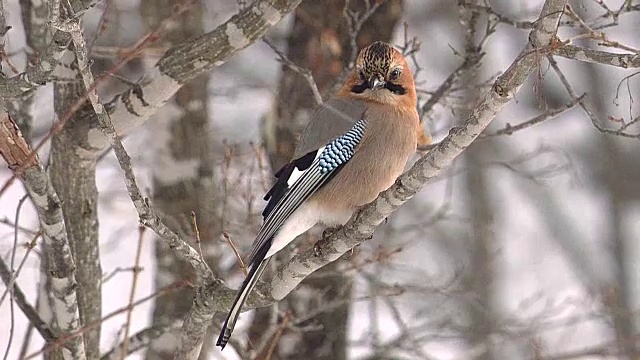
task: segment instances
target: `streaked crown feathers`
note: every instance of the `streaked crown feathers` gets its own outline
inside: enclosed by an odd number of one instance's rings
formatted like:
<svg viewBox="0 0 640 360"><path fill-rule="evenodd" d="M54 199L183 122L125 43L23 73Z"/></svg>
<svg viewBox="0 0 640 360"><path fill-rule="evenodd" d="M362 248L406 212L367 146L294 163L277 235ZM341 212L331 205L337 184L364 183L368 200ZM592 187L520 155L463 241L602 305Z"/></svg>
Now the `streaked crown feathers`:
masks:
<svg viewBox="0 0 640 360"><path fill-rule="evenodd" d="M385 42L377 41L361 50L357 58L354 70L349 76L341 90L343 95L375 102L402 105L409 107L415 106L416 100L415 86L413 76L407 62L401 52Z"/></svg>
<svg viewBox="0 0 640 360"><path fill-rule="evenodd" d="M376 73L385 74L385 75L389 72L395 49L384 42L375 42L370 45L361 51L359 58L361 60L359 65L366 76L370 76Z"/></svg>

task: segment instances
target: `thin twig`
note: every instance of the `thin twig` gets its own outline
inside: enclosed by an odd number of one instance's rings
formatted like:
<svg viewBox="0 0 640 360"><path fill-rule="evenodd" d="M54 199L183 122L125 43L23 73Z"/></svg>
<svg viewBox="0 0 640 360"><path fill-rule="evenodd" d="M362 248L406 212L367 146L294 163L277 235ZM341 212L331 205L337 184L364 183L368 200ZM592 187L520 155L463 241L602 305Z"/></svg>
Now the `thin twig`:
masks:
<svg viewBox="0 0 640 360"><path fill-rule="evenodd" d="M453 87L454 84L459 80L460 76L470 69L479 64L483 56L483 53L478 56L465 58L462 64L451 73L438 87L432 94L432 95L420 109L420 117L421 121L431 113L436 104L440 102Z"/></svg>
<svg viewBox="0 0 640 360"><path fill-rule="evenodd" d="M64 335L56 339L52 337L45 347L28 355L24 360L32 359L44 353L48 353L54 349L60 346L70 339L80 336L85 332L102 325L107 320L129 310L130 308L134 308L148 301L167 294L181 289L188 285L188 281L179 281L164 287L153 293L136 301L132 304L118 309L106 315L99 320L85 325L85 326L78 330Z"/></svg>
<svg viewBox="0 0 640 360"><path fill-rule="evenodd" d="M263 42L269 46L278 56L280 62L284 64L293 71L302 76L307 82L313 94L316 105L321 105L323 102L323 100L317 85L315 81L312 73L309 69L301 67L296 64L292 61L283 53L267 38L263 38Z"/></svg>
<svg viewBox="0 0 640 360"><path fill-rule="evenodd" d="M372 0L365 0L365 8L362 13L349 10L349 6L353 0L346 0L343 9L343 16L347 24L349 31L350 54L347 65L343 70L339 77L337 77L335 84L342 84L355 65L358 53L357 37L363 25L375 12L384 1L376 1L376 4L371 5Z"/></svg>
<svg viewBox="0 0 640 360"><path fill-rule="evenodd" d="M146 48L160 38L160 34L165 30L174 19L174 17L189 9L187 5L176 7L177 9L171 16L160 24L152 31L146 34L137 42L132 51L128 53L107 72L99 76L87 86L85 94L78 97L76 101L70 106L68 111L52 126L50 131L46 134L34 148L29 156L29 160L36 158L38 152L52 137L63 129L65 124L85 103L91 94L95 92L98 86L110 78L111 75L117 72L127 64ZM31 161L25 161L25 165L14 170L12 174L0 188L0 198L9 187L24 171L26 165ZM69 25L60 25L61 27L65 28Z"/></svg>
<svg viewBox="0 0 640 360"><path fill-rule="evenodd" d="M139 263L140 265L141 252L144 236L146 229L144 226L138 226L138 241L135 258L132 277L132 283L130 291L129 302L129 308L127 311L127 317L125 325L125 330L123 343L122 360L126 357L127 352L129 344L129 334L133 309L133 303L137 286L140 270Z"/></svg>
<svg viewBox="0 0 640 360"><path fill-rule="evenodd" d="M192 226L193 226L196 239L196 242L200 256L203 262L208 266L205 261L205 259L201 244L201 239L196 217L196 213L193 211L191 211L190 216L191 216Z"/></svg>
<svg viewBox="0 0 640 360"><path fill-rule="evenodd" d="M117 344L110 350L100 357L101 360L119 360L124 356L128 355L136 351L146 347L155 340L164 335L179 330L179 325L161 324L155 324L134 334L129 337L129 347L127 351L123 351L123 344Z"/></svg>
<svg viewBox="0 0 640 360"><path fill-rule="evenodd" d="M108 16L111 9L112 3L113 5L113 0L104 0L105 4L100 19L96 28L96 32L87 47L88 54L92 54L95 44L100 35L107 29L107 25L109 20Z"/></svg>
<svg viewBox="0 0 640 360"><path fill-rule="evenodd" d="M270 360L278 343L281 336L283 332L288 325L290 318L290 314L287 312L284 316L282 323L281 323L276 332L265 356L265 360Z"/></svg>
<svg viewBox="0 0 640 360"><path fill-rule="evenodd" d="M16 303L30 322L47 342L54 341L56 340L54 333L47 323L42 320L37 310L32 307L29 303L21 289L14 283L12 289L14 293L14 298ZM5 263L0 256L0 277L6 285L8 284L12 275L6 263Z"/></svg>
<svg viewBox="0 0 640 360"><path fill-rule="evenodd" d="M474 3L461 2L460 6L479 11L481 11L489 15L489 20L493 17L496 22L506 24L519 29L528 30L535 28L535 22L527 21L522 21L514 20L494 10L491 6L481 5Z"/></svg>
<svg viewBox="0 0 640 360"><path fill-rule="evenodd" d="M33 324L29 323L25 332L25 334L23 338L23 342L20 351L18 358L19 359L23 359L26 355L29 348L30 343L33 332L34 326Z"/></svg>
<svg viewBox="0 0 640 360"><path fill-rule="evenodd" d="M17 269L12 274L9 283L7 287L3 293L2 297L0 297L0 305L1 305L9 290L13 286L25 263L27 258L30 253L35 247L38 239L41 235L41 233L39 230L26 245L27 250L20 263Z"/></svg>
<svg viewBox="0 0 640 360"><path fill-rule="evenodd" d="M223 237L228 243L232 249L235 255L239 265L245 276L249 275L248 274L246 266L236 247L230 237L226 232L223 232L222 235Z"/></svg>
<svg viewBox="0 0 640 360"><path fill-rule="evenodd" d="M28 195L24 195L19 201L16 209L16 213L14 223L14 241L13 245L11 249L11 254L9 267L11 272L11 279L6 288L3 294L0 298L0 304L1 306L7 294L11 292L11 300L13 303L13 298L12 287L18 274L16 270L14 270L15 258L16 251L18 246L18 240L19 220L21 208L24 202L28 197ZM8 347L10 347L11 341L8 342ZM8 339L11 340L11 337ZM13 309L12 304L11 307Z"/></svg>
<svg viewBox="0 0 640 360"><path fill-rule="evenodd" d="M597 117L589 108L583 98L581 101L579 99L570 83L559 67L557 63L553 57L549 55L547 58L551 66L554 70L572 100L577 102L588 117L595 128L602 133L621 136L623 137L640 139L640 132L636 134L633 134L625 132L628 126L624 126L617 130L609 129L603 127Z"/></svg>
<svg viewBox="0 0 640 360"><path fill-rule="evenodd" d="M12 247L9 268L11 272L11 280L7 287L10 294L10 321L9 336L3 360L6 360L9 354L13 340L15 325L14 293L13 288L13 283L17 277L16 273L14 269L15 263L15 259L18 243L18 225L20 222L21 207L28 198L26 194L19 200L15 213L14 241ZM2 299L0 299L0 304L2 303Z"/></svg>
<svg viewBox="0 0 640 360"><path fill-rule="evenodd" d="M125 272L134 271L134 267L117 267L105 275L104 274L101 283L103 284L110 280L116 275L121 272ZM145 270L144 269L143 267L139 267L140 272L141 271Z"/></svg>
<svg viewBox="0 0 640 360"><path fill-rule="evenodd" d="M483 134L479 136L478 140L481 140L502 135L511 135L516 132L530 127L555 117L573 108L586 97L585 93L577 98L572 100L560 108L549 110L531 119L514 126L507 124L504 128L491 133Z"/></svg>
<svg viewBox="0 0 640 360"><path fill-rule="evenodd" d="M0 218L0 224L3 224L8 226L13 227L17 226L19 230L26 233L31 236L35 236L34 235L39 233L39 230L36 230L17 225L14 222L7 218Z"/></svg>
<svg viewBox="0 0 640 360"><path fill-rule="evenodd" d="M349 36L351 52L347 69L351 69L355 64L358 52L357 41L357 37L363 25L373 14L384 1L377 1L372 5L370 0L365 0L365 8L362 13L353 11L348 8L353 0L346 0L343 10L343 16L347 22L349 30Z"/></svg>

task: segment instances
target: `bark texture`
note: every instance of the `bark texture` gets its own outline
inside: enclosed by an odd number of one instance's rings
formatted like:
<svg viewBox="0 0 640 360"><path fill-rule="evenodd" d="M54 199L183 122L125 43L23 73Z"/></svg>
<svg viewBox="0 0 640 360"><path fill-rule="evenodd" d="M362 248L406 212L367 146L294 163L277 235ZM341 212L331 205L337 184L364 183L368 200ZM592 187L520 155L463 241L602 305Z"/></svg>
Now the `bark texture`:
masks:
<svg viewBox="0 0 640 360"><path fill-rule="evenodd" d="M80 311L80 318L83 324L101 320L101 280L102 274L99 248L98 193L95 180L96 159L83 152L82 140L91 124L86 121L96 122L91 106L87 101L78 112L74 113L61 131L53 137L51 152L51 180L62 202L62 208L67 229L71 251L77 267L78 293L78 304ZM65 81L57 82L54 87L54 107L59 117L63 117L73 104L83 97L86 91L79 77L73 52L70 51L63 57L59 73ZM100 326L85 332L85 344L88 359L99 359Z"/></svg>
<svg viewBox="0 0 640 360"><path fill-rule="evenodd" d="M213 207L216 202L214 197L213 160L213 138L209 130L208 97L209 74L204 74L185 84L154 118L149 127L150 135L154 140L153 159L153 203L163 215L163 221L184 238L196 239L190 212L195 212L200 236L207 263L219 264L214 238L219 232ZM165 19L170 18L171 24L162 41L167 46L177 46L195 39L203 34L203 21L204 5L199 1L194 4L190 12L171 18L173 0L143 0L141 4L142 17L149 29L154 29ZM155 242L156 267L155 278L156 288L161 288L181 279L196 280L193 268L162 243ZM156 299L153 311L153 324L182 322L190 307L193 297L193 291L179 291ZM146 360L173 359L175 355L175 334L168 333L150 344L146 354ZM207 341L199 358L206 359L209 353L211 343Z"/></svg>
<svg viewBox="0 0 640 360"><path fill-rule="evenodd" d="M7 116L3 116L0 120L0 154L12 170L21 178L36 209L44 237L45 245L45 272L47 293L44 300L50 307L51 318L44 319L49 322L54 335L60 337L80 332L81 323L78 307L78 300L76 274L76 268L69 244L60 201L48 175L41 165L14 122ZM58 344L52 340L46 343L46 357L50 359L84 359L86 356L82 333Z"/></svg>

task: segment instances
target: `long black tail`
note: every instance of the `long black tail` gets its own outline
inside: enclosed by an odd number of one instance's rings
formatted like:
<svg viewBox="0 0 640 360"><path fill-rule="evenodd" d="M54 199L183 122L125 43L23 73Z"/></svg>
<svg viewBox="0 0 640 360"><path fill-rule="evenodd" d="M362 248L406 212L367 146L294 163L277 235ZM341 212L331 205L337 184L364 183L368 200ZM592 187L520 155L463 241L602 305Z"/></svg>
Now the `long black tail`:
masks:
<svg viewBox="0 0 640 360"><path fill-rule="evenodd" d="M231 335L243 306L248 296L261 276L270 260L270 257L265 259L264 257L268 251L261 251L256 258L250 271L243 283L236 297L233 305L225 321L217 341L216 345L221 347L223 350ZM271 246L266 246L267 250Z"/></svg>

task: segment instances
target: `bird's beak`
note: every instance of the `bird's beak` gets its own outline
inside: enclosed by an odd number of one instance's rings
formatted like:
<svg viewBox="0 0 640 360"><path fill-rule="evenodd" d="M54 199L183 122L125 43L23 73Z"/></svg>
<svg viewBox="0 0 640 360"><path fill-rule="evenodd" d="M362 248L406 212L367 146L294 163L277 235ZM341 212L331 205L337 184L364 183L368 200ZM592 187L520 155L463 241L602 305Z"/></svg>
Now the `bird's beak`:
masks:
<svg viewBox="0 0 640 360"><path fill-rule="evenodd" d="M375 74L369 78L368 85L370 89L374 90L379 88L384 87L385 83L384 78L379 74Z"/></svg>

